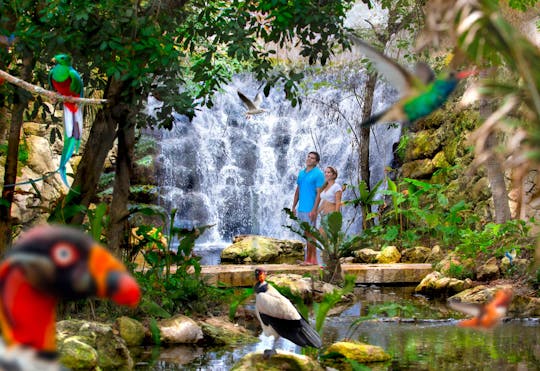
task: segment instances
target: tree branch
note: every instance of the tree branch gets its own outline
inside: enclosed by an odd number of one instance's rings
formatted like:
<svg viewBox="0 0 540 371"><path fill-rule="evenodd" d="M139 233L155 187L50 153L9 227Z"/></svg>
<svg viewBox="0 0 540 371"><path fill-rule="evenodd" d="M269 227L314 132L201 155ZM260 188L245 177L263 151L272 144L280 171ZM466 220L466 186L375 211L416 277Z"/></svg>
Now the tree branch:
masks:
<svg viewBox="0 0 540 371"><path fill-rule="evenodd" d="M4 71L0 69L0 80L4 79L5 80L30 92L39 95L46 96L53 102L61 101L62 102L84 103L91 104L103 104L108 103L106 99L81 98L75 97L65 96L57 93L29 83L25 81L15 77Z"/></svg>

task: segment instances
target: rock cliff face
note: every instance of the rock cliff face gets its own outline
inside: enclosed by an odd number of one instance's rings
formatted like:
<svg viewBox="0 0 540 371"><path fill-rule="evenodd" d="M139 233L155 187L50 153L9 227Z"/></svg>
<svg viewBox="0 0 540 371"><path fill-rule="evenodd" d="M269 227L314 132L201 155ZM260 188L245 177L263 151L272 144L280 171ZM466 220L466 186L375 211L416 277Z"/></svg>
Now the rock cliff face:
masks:
<svg viewBox="0 0 540 371"><path fill-rule="evenodd" d="M23 152L27 152L27 156L19 156L19 166L17 182L24 182L39 178L58 169L62 147L60 142L51 146L49 140L49 132L44 125L27 121L23 126L23 134L21 138ZM29 225L45 221L48 216L48 210L52 209L60 196L67 193L68 189L62 182L58 174L54 174L41 181L19 185L15 189L14 202L12 206L12 216L15 224ZM79 157L75 155L67 166L67 173L73 173L72 165L78 163ZM0 176L3 180L5 157L0 157Z"/></svg>
<svg viewBox="0 0 540 371"><path fill-rule="evenodd" d="M16 187L12 210L13 224L26 226L41 223L46 221L59 199L70 190L63 184L58 173L53 174L58 168L64 141L57 139L54 143L50 142L51 128L44 124L33 122L26 122L23 126L23 132L21 136L21 142L18 168L17 183L23 183L31 180L35 180L49 174L45 179L27 183ZM130 200L135 203L155 204L157 199L154 159L156 154L156 148L155 139L144 135L138 140L135 152ZM106 201L112 196L116 153L115 145L107 157L98 190L98 199ZM67 166L68 181L72 181L70 174L74 174L84 149L85 138L83 138L79 154L74 154ZM4 170L5 156L0 156L0 178L4 177Z"/></svg>
<svg viewBox="0 0 540 371"><path fill-rule="evenodd" d="M473 205L473 211L484 220L494 220L494 209L491 191L484 167L472 168L473 157L472 144L468 142L468 136L480 123L480 118L477 110L459 108L456 103L452 103L456 106L440 110L409 128L402 138L396 154L397 158L395 162L399 165L397 170L401 177L417 179L429 182L434 182L448 185L448 197L451 202L465 200ZM537 185L535 181L538 175L538 169L532 169L526 178L523 188L524 192L525 218L540 218L540 203L534 204L530 202ZM511 211L514 217L518 213L517 206L519 191L511 181L512 175L512 169L508 169L505 174Z"/></svg>

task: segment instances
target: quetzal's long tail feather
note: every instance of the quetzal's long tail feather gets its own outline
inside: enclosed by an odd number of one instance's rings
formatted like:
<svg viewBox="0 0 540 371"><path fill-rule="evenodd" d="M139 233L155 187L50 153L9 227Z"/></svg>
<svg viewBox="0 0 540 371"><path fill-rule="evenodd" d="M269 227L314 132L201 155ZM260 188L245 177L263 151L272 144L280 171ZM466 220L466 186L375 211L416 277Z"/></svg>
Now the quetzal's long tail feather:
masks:
<svg viewBox="0 0 540 371"><path fill-rule="evenodd" d="M64 145L61 157L59 169L58 170L63 181L66 186L70 188L67 178L66 170L66 166L73 154L76 148L78 148L80 144L80 140L73 137L69 137L65 136L64 141Z"/></svg>

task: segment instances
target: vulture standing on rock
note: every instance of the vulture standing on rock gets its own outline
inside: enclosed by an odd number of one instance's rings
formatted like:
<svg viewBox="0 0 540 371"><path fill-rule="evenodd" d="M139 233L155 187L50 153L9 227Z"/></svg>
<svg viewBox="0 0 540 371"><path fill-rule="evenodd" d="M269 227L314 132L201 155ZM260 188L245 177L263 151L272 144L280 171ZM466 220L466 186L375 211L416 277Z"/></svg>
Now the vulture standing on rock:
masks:
<svg viewBox="0 0 540 371"><path fill-rule="evenodd" d="M265 335L274 337L274 344L271 350L265 350L263 355L267 358L276 353L275 348L277 339L281 336L302 347L309 346L319 348L322 346L322 341L319 335L302 316L290 301L265 281L266 275L266 271L262 268L255 269L255 277L257 281L254 287L256 295L256 314L260 322Z"/></svg>
<svg viewBox="0 0 540 371"><path fill-rule="evenodd" d="M39 370L44 371L65 369L58 363L56 349L56 304L59 299L77 299L95 296L102 298L109 298L118 304L135 307L140 299L140 290L136 281L126 270L125 266L91 238L79 230L63 226L52 226L46 225L33 228L23 234L12 248L8 250L0 264L0 320L1 330L5 343L0 342L0 370Z"/></svg>

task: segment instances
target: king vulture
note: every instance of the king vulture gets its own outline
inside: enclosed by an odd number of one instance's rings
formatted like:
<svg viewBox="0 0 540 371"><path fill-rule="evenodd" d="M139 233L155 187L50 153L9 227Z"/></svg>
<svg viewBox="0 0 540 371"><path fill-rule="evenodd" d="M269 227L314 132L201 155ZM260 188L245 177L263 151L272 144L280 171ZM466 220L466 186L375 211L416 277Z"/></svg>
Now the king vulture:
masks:
<svg viewBox="0 0 540 371"><path fill-rule="evenodd" d="M5 343L0 342L0 370L60 370L64 368L57 362L56 345L56 304L59 299L77 299L93 296L108 298L121 305L136 306L140 298L140 290L136 281L126 270L125 266L91 238L79 230L63 226L54 226L46 225L33 228L23 234L12 248L8 250L0 264L0 326Z"/></svg>
<svg viewBox="0 0 540 371"><path fill-rule="evenodd" d="M302 316L290 301L265 281L266 277L266 271L262 268L256 268L255 273L256 282L254 289L256 296L256 315L260 322L265 336L274 336L274 343L272 349L264 351L265 357L269 357L276 353L275 348L277 339L281 336L302 347L309 346L319 348L322 346L322 341L319 335Z"/></svg>

